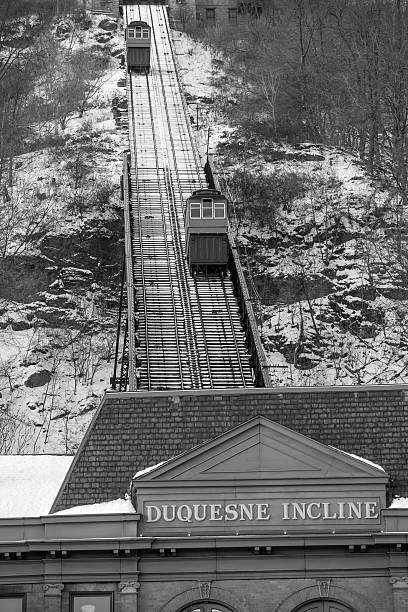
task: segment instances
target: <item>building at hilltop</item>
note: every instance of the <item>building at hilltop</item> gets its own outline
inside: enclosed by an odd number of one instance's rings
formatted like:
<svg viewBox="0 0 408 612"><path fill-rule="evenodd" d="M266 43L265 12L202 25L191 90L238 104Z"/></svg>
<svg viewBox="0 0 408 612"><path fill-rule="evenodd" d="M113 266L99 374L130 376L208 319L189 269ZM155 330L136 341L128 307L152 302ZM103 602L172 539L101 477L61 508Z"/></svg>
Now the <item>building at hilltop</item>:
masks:
<svg viewBox="0 0 408 612"><path fill-rule="evenodd" d="M208 25L215 25L218 23L225 23L236 24L250 17L255 17L261 15L264 9L265 4L265 0L242 1L236 0L169 0L170 15L176 24L180 24L199 22Z"/></svg>

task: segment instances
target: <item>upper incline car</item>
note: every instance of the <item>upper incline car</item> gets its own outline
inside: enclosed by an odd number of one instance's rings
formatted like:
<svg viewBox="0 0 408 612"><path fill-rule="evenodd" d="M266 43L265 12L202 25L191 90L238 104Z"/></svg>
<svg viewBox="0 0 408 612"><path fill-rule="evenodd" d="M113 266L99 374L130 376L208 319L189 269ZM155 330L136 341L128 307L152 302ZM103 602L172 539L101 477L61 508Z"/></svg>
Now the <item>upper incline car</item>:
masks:
<svg viewBox="0 0 408 612"><path fill-rule="evenodd" d="M126 28L125 35L127 63L128 71L133 70L139 72L149 73L150 67L151 32L151 28L149 24L143 21L132 21Z"/></svg>

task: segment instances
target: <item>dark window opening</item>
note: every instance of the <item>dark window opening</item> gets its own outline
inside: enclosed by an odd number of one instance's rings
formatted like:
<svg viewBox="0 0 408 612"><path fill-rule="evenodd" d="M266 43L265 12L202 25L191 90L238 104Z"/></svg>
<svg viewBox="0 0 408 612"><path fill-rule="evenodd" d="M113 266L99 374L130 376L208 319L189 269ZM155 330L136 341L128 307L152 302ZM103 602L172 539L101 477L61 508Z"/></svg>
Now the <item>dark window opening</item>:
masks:
<svg viewBox="0 0 408 612"><path fill-rule="evenodd" d="M237 8L229 8L228 11L228 20L234 22L238 21L237 20L237 12L238 14Z"/></svg>
<svg viewBox="0 0 408 612"><path fill-rule="evenodd" d="M215 8L206 8L206 20L211 22L215 22Z"/></svg>
<svg viewBox="0 0 408 612"><path fill-rule="evenodd" d="M202 201L202 217L205 218L212 218L213 216L213 200L210 198L203 198Z"/></svg>

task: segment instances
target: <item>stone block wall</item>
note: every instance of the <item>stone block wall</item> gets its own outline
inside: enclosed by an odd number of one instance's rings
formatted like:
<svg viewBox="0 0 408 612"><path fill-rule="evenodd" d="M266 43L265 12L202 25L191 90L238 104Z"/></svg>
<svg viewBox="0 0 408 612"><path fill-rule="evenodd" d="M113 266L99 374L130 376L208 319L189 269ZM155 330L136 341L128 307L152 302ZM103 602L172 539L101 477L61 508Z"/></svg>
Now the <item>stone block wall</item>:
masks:
<svg viewBox="0 0 408 612"><path fill-rule="evenodd" d="M103 400L79 449L70 471L54 506L55 510L83 504L97 503L123 496L135 472L177 455L242 423L257 415L261 415L321 442L361 456L381 465L391 475L394 492L408 497L408 385L383 386L269 389L246 389L207 391L117 393L108 393Z"/></svg>

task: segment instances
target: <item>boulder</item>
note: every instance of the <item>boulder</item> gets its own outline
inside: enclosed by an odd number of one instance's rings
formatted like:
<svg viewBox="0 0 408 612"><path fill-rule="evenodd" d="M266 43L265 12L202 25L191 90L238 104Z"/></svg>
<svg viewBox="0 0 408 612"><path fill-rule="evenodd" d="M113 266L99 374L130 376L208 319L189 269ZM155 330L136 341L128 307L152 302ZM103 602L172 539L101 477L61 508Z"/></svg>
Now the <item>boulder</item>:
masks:
<svg viewBox="0 0 408 612"><path fill-rule="evenodd" d="M124 55L124 50L122 46L116 46L112 48L110 52L110 55L114 57L118 57L122 55Z"/></svg>
<svg viewBox="0 0 408 612"><path fill-rule="evenodd" d="M9 314L8 322L11 326L12 330L16 331L20 331L32 328L33 327L33 323L27 320L25 316L17 312Z"/></svg>
<svg viewBox="0 0 408 612"><path fill-rule="evenodd" d="M88 286L93 282L94 277L93 272L87 269L78 268L72 267L61 268L60 275L63 282L65 288L79 287Z"/></svg>
<svg viewBox="0 0 408 612"><path fill-rule="evenodd" d="M71 31L72 29L72 23L68 21L64 21L59 23L56 29L56 35L61 37L61 36L65 35Z"/></svg>
<svg viewBox="0 0 408 612"><path fill-rule="evenodd" d="M103 18L98 25L99 28L106 31L111 32L116 30L117 29L117 25L116 20L108 18Z"/></svg>
<svg viewBox="0 0 408 612"><path fill-rule="evenodd" d="M108 33L97 33L96 35L95 33L95 38L98 43L104 44L108 42L109 42L112 37L112 35Z"/></svg>
<svg viewBox="0 0 408 612"><path fill-rule="evenodd" d="M26 379L24 383L25 386L31 388L40 387L45 385L51 381L52 375L50 371L44 368L45 369L37 369L31 372Z"/></svg>

